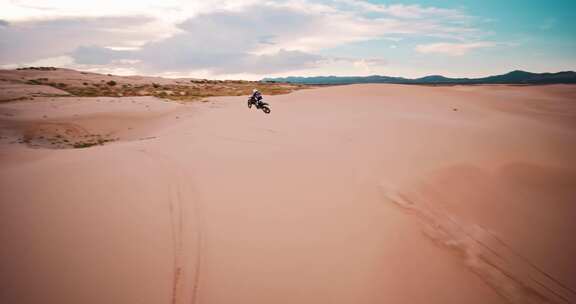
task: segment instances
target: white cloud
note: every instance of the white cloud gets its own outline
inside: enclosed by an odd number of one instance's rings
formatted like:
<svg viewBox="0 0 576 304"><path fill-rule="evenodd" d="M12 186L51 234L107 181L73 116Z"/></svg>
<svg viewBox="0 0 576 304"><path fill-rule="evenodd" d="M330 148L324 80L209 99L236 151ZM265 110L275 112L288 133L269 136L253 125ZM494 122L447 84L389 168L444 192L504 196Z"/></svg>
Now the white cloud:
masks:
<svg viewBox="0 0 576 304"><path fill-rule="evenodd" d="M145 31L153 19L149 17L139 16L125 16L120 17L76 18L65 18L49 20L11 22L6 26L0 26L0 64L5 64L34 61L45 58L61 56L83 45L102 45L133 46L148 40L161 37L162 33L157 33Z"/></svg>
<svg viewBox="0 0 576 304"><path fill-rule="evenodd" d="M58 66L63 67L74 64L74 59L68 56L57 56L59 57L54 57L46 58L30 62L26 65L31 66ZM7 64L3 65L0 65L0 68L5 69L14 69L19 67L19 65L17 64Z"/></svg>
<svg viewBox="0 0 576 304"><path fill-rule="evenodd" d="M278 73L330 64L330 60L314 54L316 51L352 42L382 38L388 35L436 35L440 33L448 34L459 29L445 26L437 20L411 20L407 22L392 18L382 18L370 19L329 6L317 4L311 7L302 8L302 1L280 3L271 3L218 11L196 15L177 25L178 33L168 38L147 43L137 50L130 50L98 46L82 47L75 50L72 54L79 64L93 64L98 65L117 64L120 59L138 60L137 68L148 73L179 72L202 70L218 74L250 72L257 73ZM377 62L371 59L356 59L354 66L369 70Z"/></svg>
<svg viewBox="0 0 576 304"><path fill-rule="evenodd" d="M369 59L361 59L353 61L353 66L361 71L365 74L374 74L378 67L383 66L387 64L387 61L383 59L371 58L367 58Z"/></svg>
<svg viewBox="0 0 576 304"><path fill-rule="evenodd" d="M7 20L6 24L0 22L0 64L26 63L44 58L71 56L77 66L86 67L135 69L139 72L154 73L190 73L197 72L224 75L249 72L271 74L335 64L335 60L317 55L319 51L351 43L380 39L399 41L407 37L440 37L461 40L471 39L479 31L469 24L470 18L460 10L410 5L385 5L356 0L215 0L211 1L189 0L165 0L159 5L157 0L99 0L98 4L68 0L20 0L0 3L0 19ZM367 71L383 64L372 59L357 58L353 66ZM423 53L429 50L423 45Z"/></svg>
<svg viewBox="0 0 576 304"><path fill-rule="evenodd" d="M33 19L50 19L66 17L92 17L138 15L146 15L171 22L176 21L181 21L185 19L199 14L213 12L219 10L231 10L265 1L257 0L166 0L161 1L155 0L98 0L96 4L94 1L60 0L2 0L0 3L0 18L12 21L19 21Z"/></svg>
<svg viewBox="0 0 576 304"><path fill-rule="evenodd" d="M461 56L467 54L467 53L476 49L487 48L493 47L497 45L496 43L488 41L477 41L479 42L456 43L450 43L446 42L425 44L420 45L416 46L416 51L425 54L441 54L451 56Z"/></svg>

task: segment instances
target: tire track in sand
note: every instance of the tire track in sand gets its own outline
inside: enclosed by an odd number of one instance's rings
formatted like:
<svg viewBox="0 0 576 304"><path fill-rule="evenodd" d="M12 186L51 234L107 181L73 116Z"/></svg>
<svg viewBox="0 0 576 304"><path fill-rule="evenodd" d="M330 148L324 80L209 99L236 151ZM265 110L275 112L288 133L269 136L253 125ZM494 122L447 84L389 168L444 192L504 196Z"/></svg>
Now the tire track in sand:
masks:
<svg viewBox="0 0 576 304"><path fill-rule="evenodd" d="M568 286L515 250L499 236L479 225L464 225L438 205L434 205L418 193L392 189L389 184L381 183L379 188L383 202L390 203L417 219L423 227L424 235L439 246L450 249L464 259L465 265L474 273L510 303L516 304L557 303L574 303L576 299L576 294L573 289Z"/></svg>
<svg viewBox="0 0 576 304"><path fill-rule="evenodd" d="M184 302L183 295L184 278L186 273L187 263L192 262L184 259L186 241L184 235L185 230L184 227L186 223L184 217L185 210L184 206L186 201L184 198L183 192L187 190L190 192L190 186L183 187L182 182L191 179L186 179L181 167L168 157L159 153L153 153L148 150L138 150L156 162L161 163L161 171L165 177L164 181L168 182L169 192L169 200L168 209L169 209L171 237L173 246L173 272L171 298L170 303L175 304ZM191 200L189 205L193 207L194 220L193 229L196 233L195 252L196 250L195 259L193 262L193 273L191 287L191 303L196 303L199 291L199 284L202 259L203 245L203 233L200 210L197 200Z"/></svg>

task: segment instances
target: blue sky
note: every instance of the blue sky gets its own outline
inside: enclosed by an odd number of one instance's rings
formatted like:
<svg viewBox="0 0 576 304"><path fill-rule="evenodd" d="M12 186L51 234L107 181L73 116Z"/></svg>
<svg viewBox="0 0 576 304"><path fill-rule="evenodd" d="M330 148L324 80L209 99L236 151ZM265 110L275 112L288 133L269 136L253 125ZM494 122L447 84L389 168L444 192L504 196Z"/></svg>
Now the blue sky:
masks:
<svg viewBox="0 0 576 304"><path fill-rule="evenodd" d="M234 78L257 79L270 76L305 75L369 75L376 74L411 77L438 74L449 76L479 76L502 73L517 69L539 72L549 71L576 70L576 1L503 1L405 0L393 1L371 0L214 0L210 1L190 0L106 0L81 2L69 0L0 0L0 67L7 68L30 65L51 65L106 73L215 78Z"/></svg>
<svg viewBox="0 0 576 304"><path fill-rule="evenodd" d="M474 1L431 0L426 1L406 0L393 3L450 9L457 9L469 15L473 20L474 26L482 32L481 39L497 42L498 46L487 48L480 48L460 56L447 56L440 54L424 56L413 50L418 44L440 42L443 38L435 38L418 36L405 38L400 41L374 40L340 46L332 49L322 50L324 54L336 55L344 53L367 57L382 55L390 60L391 70L398 70L401 75L412 75L436 73L454 76L477 76L504 72L514 69L521 69L539 72L569 70L576 70L576 1L522 1L518 0L498 1L494 0ZM371 0L372 4L389 4L393 2Z"/></svg>

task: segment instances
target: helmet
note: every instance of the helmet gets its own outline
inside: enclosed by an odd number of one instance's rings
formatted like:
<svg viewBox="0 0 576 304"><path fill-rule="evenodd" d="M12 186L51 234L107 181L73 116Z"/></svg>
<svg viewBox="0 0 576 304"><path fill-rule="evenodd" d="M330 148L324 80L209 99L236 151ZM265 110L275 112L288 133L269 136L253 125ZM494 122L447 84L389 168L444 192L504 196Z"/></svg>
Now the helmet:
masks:
<svg viewBox="0 0 576 304"><path fill-rule="evenodd" d="M254 88L253 90L253 94L254 93L258 92L258 89Z"/></svg>

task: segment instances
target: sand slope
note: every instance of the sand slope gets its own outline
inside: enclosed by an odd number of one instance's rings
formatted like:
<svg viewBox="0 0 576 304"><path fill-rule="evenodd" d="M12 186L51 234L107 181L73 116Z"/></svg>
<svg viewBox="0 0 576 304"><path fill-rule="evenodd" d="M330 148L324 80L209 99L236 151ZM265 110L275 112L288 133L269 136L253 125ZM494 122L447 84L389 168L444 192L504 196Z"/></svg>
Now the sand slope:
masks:
<svg viewBox="0 0 576 304"><path fill-rule="evenodd" d="M272 106L272 115L247 109L243 97L214 98L211 102L186 105L169 103L153 98L67 98L0 105L0 226L0 282L0 300L4 303L574 303L576 299L576 243L570 233L575 230L576 198L576 121L575 86L508 87L504 86L440 87L385 85L353 85L301 91L267 98ZM115 141L84 149L45 144L35 136L23 144L15 143L33 129L45 128L46 124L59 124L49 132L67 134L62 126L74 125L90 134L109 134Z"/></svg>

